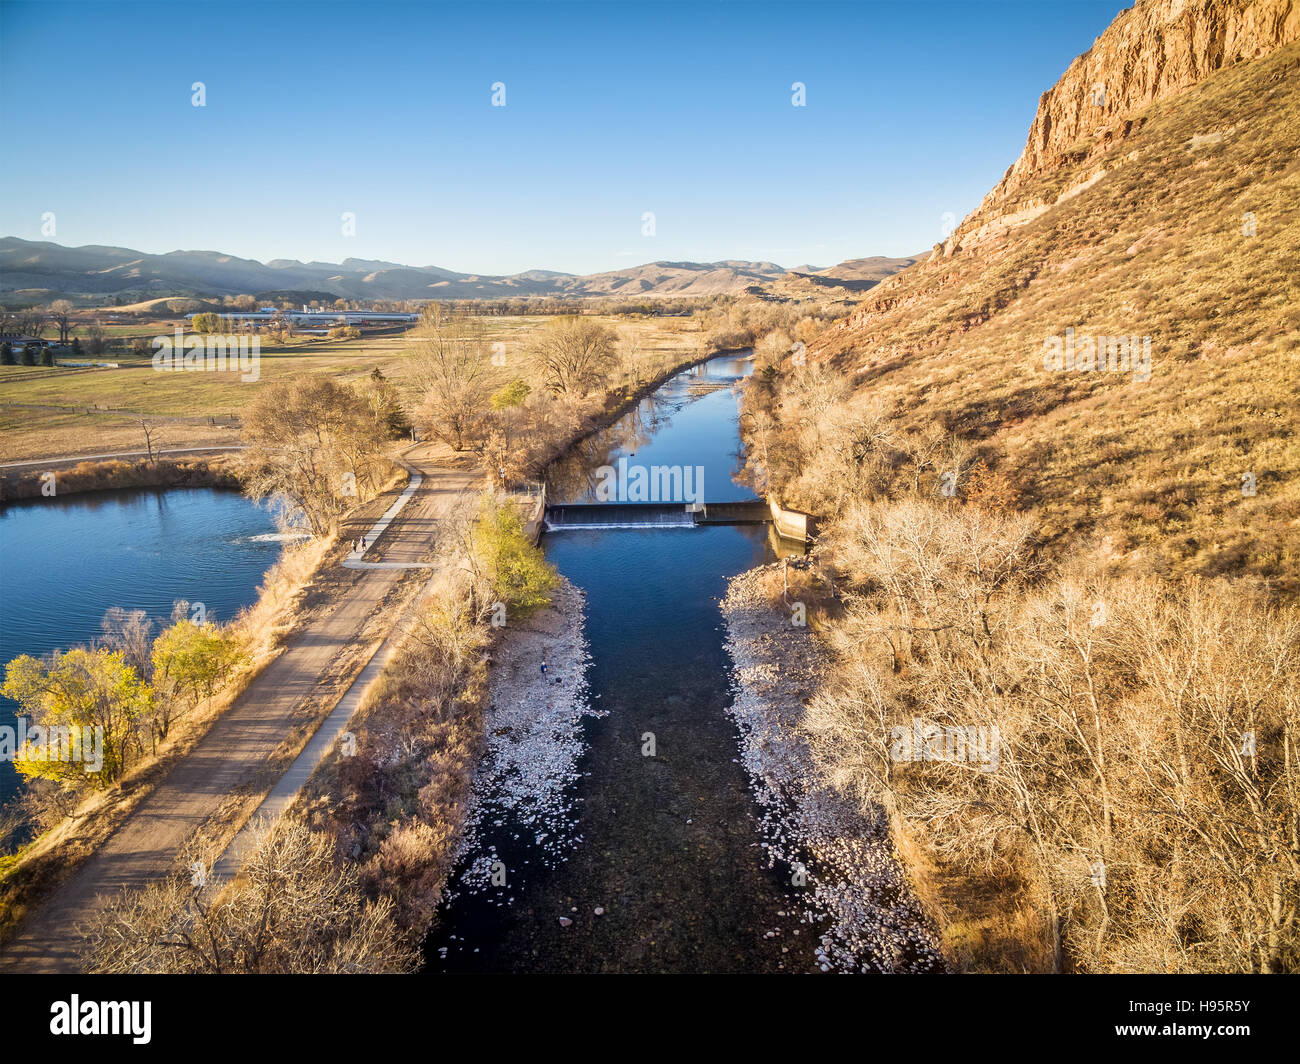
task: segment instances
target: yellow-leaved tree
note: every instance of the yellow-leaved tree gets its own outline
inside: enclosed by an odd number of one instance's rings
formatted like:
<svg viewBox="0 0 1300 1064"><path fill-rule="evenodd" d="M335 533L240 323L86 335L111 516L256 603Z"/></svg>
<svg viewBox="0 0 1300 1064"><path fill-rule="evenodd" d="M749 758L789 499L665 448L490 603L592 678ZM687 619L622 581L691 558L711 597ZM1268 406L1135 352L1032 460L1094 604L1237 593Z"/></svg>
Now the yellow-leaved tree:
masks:
<svg viewBox="0 0 1300 1064"><path fill-rule="evenodd" d="M26 654L12 660L7 667L3 693L18 702L32 721L22 748L13 752L16 769L25 775L70 783L88 780L103 788L122 778L131 757L140 748L139 722L152 712L153 693L119 651L77 648L42 660Z"/></svg>

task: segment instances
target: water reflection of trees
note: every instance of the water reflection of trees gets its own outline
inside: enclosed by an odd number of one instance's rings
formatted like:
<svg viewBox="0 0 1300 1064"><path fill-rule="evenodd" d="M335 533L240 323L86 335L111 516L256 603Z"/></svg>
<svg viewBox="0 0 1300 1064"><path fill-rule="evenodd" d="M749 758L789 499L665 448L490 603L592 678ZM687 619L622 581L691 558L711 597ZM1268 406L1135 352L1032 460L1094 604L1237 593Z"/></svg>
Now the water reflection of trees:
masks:
<svg viewBox="0 0 1300 1064"><path fill-rule="evenodd" d="M612 425L581 440L548 467L546 477L548 499L555 501L579 501L594 496L597 480L596 472L601 466L612 465L614 453L623 450L633 452L647 444L656 431L655 411L659 404L653 397L646 399Z"/></svg>
<svg viewBox="0 0 1300 1064"><path fill-rule="evenodd" d="M751 361L744 358L730 358L702 364L685 371L642 400L635 408L612 425L581 440L548 467L546 474L548 500L555 502L593 501L598 482L597 471L603 466L613 465L618 452L634 454L647 446L655 435L668 425L674 415L695 401L720 390L738 388L752 367ZM741 467L741 452L737 452L733 480Z"/></svg>

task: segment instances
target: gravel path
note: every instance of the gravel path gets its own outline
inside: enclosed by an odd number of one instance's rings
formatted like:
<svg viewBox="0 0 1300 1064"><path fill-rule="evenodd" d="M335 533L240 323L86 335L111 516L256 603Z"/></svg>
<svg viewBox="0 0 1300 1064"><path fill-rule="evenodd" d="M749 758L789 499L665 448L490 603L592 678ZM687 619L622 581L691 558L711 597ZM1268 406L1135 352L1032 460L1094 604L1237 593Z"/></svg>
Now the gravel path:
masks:
<svg viewBox="0 0 1300 1064"><path fill-rule="evenodd" d="M327 698L321 720L344 693L338 689L322 697L317 684L330 685L326 674L344 649L360 641L368 623L400 576L399 570L374 569L358 572L347 592L325 615L294 632L285 649L251 683L202 738L67 882L29 912L0 953L0 971L69 972L78 970L82 926L124 887L137 888L168 875L185 841L214 815L233 792L252 785L296 723L302 706L309 700ZM430 549L438 519L478 482L475 472L420 467L425 478L402 517L381 543L388 561L421 562Z"/></svg>

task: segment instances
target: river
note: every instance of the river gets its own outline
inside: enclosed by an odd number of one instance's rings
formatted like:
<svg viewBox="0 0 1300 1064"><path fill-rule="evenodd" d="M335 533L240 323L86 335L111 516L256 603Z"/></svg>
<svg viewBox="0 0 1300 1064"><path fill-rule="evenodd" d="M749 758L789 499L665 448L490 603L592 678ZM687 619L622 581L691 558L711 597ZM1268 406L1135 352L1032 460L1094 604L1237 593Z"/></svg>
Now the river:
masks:
<svg viewBox="0 0 1300 1064"><path fill-rule="evenodd" d="M719 602L730 576L773 558L777 545L768 525L669 528L566 529L544 535L547 558L586 594L586 635L592 657L587 677L590 698L606 715L586 718L579 781L568 795L579 838L565 861L547 868L527 833L508 820L485 827L476 846L492 848L512 870L509 887L474 890L458 886L458 877L479 853L467 854L425 952L429 971L638 972L802 972L815 968L813 931L795 918L789 866L769 863L732 724L725 713L731 697ZM753 492L733 479L739 464L738 399L735 386L753 367L747 358L719 357L668 382L612 428L588 440L548 478L551 501L591 501L600 466L628 463L703 467L705 502L753 499ZM654 756L645 756L647 734L653 736Z"/></svg>

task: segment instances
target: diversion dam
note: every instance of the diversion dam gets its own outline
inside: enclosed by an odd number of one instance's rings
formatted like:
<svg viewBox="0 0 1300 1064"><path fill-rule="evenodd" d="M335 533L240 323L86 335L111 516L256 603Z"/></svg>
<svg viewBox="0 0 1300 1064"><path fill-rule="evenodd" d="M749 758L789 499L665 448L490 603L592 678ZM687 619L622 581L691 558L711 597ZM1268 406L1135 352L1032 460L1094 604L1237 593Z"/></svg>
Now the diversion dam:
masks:
<svg viewBox="0 0 1300 1064"><path fill-rule="evenodd" d="M547 532L562 532L568 530L674 528L691 528L710 525L766 524L772 520L769 505L761 500L742 500L727 502L705 503L585 503L551 504L545 508L544 523Z"/></svg>

